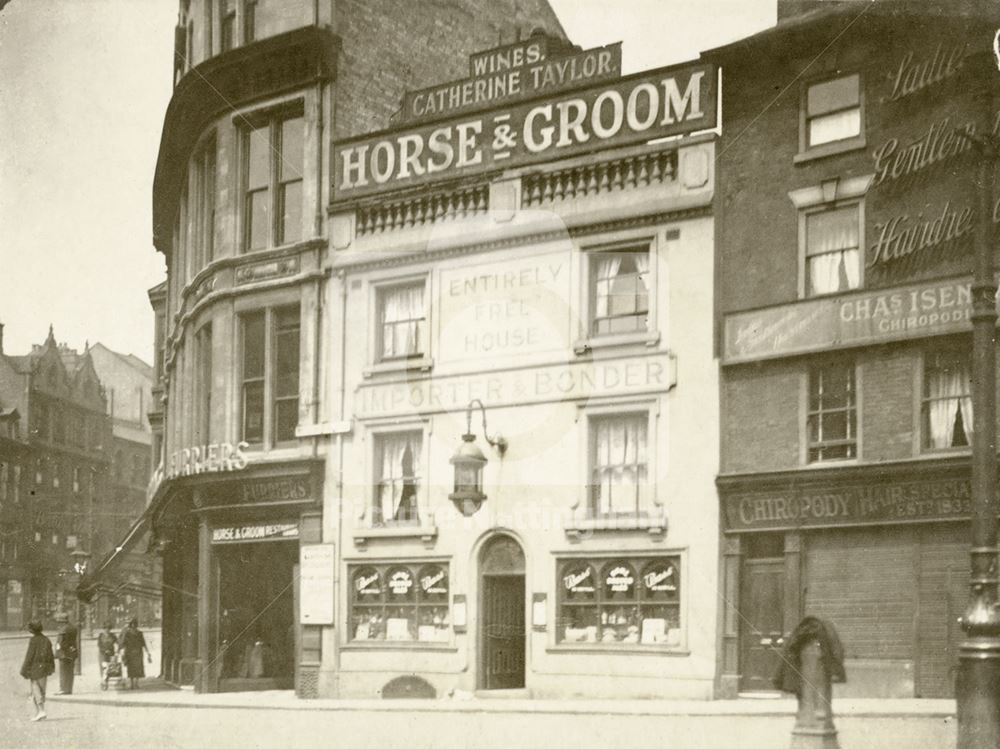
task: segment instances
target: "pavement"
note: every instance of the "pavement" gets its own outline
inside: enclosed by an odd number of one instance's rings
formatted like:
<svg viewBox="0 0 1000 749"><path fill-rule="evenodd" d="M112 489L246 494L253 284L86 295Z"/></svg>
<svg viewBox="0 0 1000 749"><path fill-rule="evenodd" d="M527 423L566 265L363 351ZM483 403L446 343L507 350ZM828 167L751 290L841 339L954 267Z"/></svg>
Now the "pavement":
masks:
<svg viewBox="0 0 1000 749"><path fill-rule="evenodd" d="M17 746L106 747L130 740L151 747L239 746L243 749L254 747L326 747L334 737L339 749L393 748L532 749L669 746L673 749L725 746L729 749L772 749L789 745L796 706L793 698L704 701L497 699L467 695L462 699L413 700L331 699L301 700L288 691L199 694L188 688L175 688L156 678L143 679L139 690L100 689L94 658L97 646L84 639L83 675L77 677L73 695L49 696L47 725L29 723L30 704L25 704L24 683L15 674L24 646L15 640L0 642L0 655L5 651L9 699L0 699L0 732ZM952 749L956 744L954 700L869 700L844 698L833 703L840 749ZM155 665L158 661L158 633L147 633Z"/></svg>

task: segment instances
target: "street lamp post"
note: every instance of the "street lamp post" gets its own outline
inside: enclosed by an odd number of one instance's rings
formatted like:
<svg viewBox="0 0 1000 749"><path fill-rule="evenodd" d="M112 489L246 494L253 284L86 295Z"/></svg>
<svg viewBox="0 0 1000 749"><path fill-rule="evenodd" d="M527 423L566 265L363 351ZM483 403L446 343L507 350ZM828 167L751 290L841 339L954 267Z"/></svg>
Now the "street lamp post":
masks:
<svg viewBox="0 0 1000 749"><path fill-rule="evenodd" d="M1000 746L1000 610L998 606L998 569L996 488L997 468L996 441L996 285L994 279L992 234L993 190L997 145L994 138L967 135L978 153L977 185L979 218L976 236L974 277L972 287L973 360L971 393L973 406L972 485L973 504L971 538L970 600L960 621L965 637L960 645L956 689L958 728L958 749L994 749ZM982 95L988 100L989 85Z"/></svg>
<svg viewBox="0 0 1000 749"><path fill-rule="evenodd" d="M82 608L82 604L79 597L75 595L76 605L77 657L75 662L74 671L79 676L82 672L82 632L84 624L81 616ZM76 575L77 585L83 578L87 570L90 554L82 549L77 548L71 554L74 560L73 569Z"/></svg>

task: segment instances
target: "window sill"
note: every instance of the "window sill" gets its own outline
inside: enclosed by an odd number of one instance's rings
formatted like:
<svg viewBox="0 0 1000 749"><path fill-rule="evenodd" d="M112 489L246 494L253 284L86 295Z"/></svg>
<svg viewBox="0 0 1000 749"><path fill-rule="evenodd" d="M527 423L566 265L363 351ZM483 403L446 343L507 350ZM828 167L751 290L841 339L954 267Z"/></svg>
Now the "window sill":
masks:
<svg viewBox="0 0 1000 749"><path fill-rule="evenodd" d="M408 371L414 371L429 372L433 367L433 359L424 355L423 357L386 361L365 367L362 372L364 378L370 378L375 375Z"/></svg>
<svg viewBox="0 0 1000 749"><path fill-rule="evenodd" d="M582 355L588 353L594 349L609 348L617 346L642 345L653 347L659 343L660 335L658 331L647 331L643 332L598 336L577 340L573 345L574 352L578 355Z"/></svg>
<svg viewBox="0 0 1000 749"><path fill-rule="evenodd" d="M578 540L583 536L596 532L635 531L647 531L651 536L661 537L665 534L667 527L666 517L662 515L655 516L643 515L625 515L621 516L595 517L570 518L563 527L566 534L571 540Z"/></svg>
<svg viewBox="0 0 1000 749"><path fill-rule="evenodd" d="M353 530L352 535L356 547L363 550L369 541L385 539L401 539L420 538L428 548L433 546L436 540L438 532L436 525L397 525L393 526L386 526L357 528Z"/></svg>
<svg viewBox="0 0 1000 749"><path fill-rule="evenodd" d="M808 149L797 154L793 158L793 164L807 163L815 160L856 150L866 148L866 140L864 134L856 137L839 141L832 142Z"/></svg>
<svg viewBox="0 0 1000 749"><path fill-rule="evenodd" d="M341 650L366 651L381 651L385 650L396 651L407 651L453 653L458 653L458 648L450 642L408 641L360 640L351 640L341 645Z"/></svg>
<svg viewBox="0 0 1000 749"><path fill-rule="evenodd" d="M664 645L631 645L617 646L600 643L568 643L555 645L546 648L546 652L551 654L570 653L617 654L689 657L691 653L686 649Z"/></svg>

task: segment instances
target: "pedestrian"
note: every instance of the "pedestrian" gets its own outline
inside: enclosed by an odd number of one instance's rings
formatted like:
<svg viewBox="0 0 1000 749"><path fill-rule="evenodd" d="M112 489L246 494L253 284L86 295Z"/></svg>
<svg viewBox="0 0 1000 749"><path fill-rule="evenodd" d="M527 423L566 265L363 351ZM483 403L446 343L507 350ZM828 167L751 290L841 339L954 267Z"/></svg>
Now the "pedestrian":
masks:
<svg viewBox="0 0 1000 749"><path fill-rule="evenodd" d="M98 637L97 643L99 654L100 680L102 689L106 689L108 680L108 665L116 656L118 652L118 638L112 631L112 625L111 621L106 621L103 630Z"/></svg>
<svg viewBox="0 0 1000 749"><path fill-rule="evenodd" d="M45 705L46 688L47 678L54 673L55 665L52 645L48 638L43 635L41 623L33 621L28 624L28 628L32 635L29 641L28 647L20 673L22 677L29 680L32 698L36 712L31 721L38 721L46 718Z"/></svg>
<svg viewBox="0 0 1000 749"><path fill-rule="evenodd" d="M67 695L72 694L73 688L75 662L78 656L78 631L76 627L70 620L66 613L58 613L54 619L60 625L55 655L59 662L59 688L58 695Z"/></svg>
<svg viewBox="0 0 1000 749"><path fill-rule="evenodd" d="M124 662L130 684L129 689L139 689L138 680L145 676L142 654L145 650L148 663L152 662L151 655L146 644L143 634L138 627L138 622L137 618L132 618L121 636L121 645L124 655Z"/></svg>

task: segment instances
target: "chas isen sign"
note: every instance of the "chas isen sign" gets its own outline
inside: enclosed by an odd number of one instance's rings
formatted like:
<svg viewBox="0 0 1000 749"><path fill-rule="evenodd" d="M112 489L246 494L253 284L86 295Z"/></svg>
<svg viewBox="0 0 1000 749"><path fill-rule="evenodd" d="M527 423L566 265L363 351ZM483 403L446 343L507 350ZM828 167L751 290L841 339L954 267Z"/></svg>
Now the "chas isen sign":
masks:
<svg viewBox="0 0 1000 749"><path fill-rule="evenodd" d="M633 143L712 128L716 125L717 76L713 65L687 65L654 70L553 97L428 125L387 132L335 144L333 156L333 200L344 200L386 190L412 186L574 155L596 148Z"/></svg>

